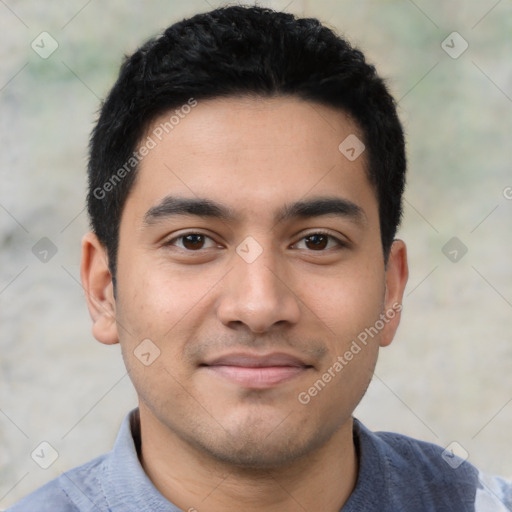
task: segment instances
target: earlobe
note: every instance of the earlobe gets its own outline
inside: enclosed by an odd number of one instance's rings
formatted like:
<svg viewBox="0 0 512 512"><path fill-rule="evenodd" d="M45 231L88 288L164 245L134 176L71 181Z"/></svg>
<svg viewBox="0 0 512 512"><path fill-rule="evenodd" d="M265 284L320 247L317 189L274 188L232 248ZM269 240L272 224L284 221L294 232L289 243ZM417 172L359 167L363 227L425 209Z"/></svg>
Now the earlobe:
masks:
<svg viewBox="0 0 512 512"><path fill-rule="evenodd" d="M408 273L407 252L405 243L401 240L395 239L392 244L386 268L386 288L384 310L387 320L386 326L382 333L380 344L382 347L387 346L391 343L398 327L401 315L403 296L408 277Z"/></svg>
<svg viewBox="0 0 512 512"><path fill-rule="evenodd" d="M93 322L92 333L97 340L105 344L114 344L119 342L115 311L115 302L113 290L112 276L108 266L108 257L105 249L94 233L90 232L85 235L82 240L81 279L90 315Z"/></svg>

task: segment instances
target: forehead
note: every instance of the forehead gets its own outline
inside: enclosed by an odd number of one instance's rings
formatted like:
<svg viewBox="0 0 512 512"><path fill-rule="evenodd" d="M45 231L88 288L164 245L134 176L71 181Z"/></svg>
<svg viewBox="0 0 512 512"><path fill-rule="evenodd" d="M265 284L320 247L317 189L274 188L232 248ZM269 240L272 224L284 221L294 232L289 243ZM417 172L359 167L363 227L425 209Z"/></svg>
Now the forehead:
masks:
<svg viewBox="0 0 512 512"><path fill-rule="evenodd" d="M344 141L360 141L362 136L358 127L343 111L293 97L256 98L242 97L200 100L192 107L174 109L154 119L140 144L152 147L140 161L137 179L128 199L126 207L149 208L168 195L207 198L226 204L232 209L248 215L257 212L262 215L279 206L309 195L320 196L339 195L355 203L374 201L374 205L366 205L364 209L376 207L375 195L366 173L366 155L364 151L357 159L348 158L344 151Z"/></svg>

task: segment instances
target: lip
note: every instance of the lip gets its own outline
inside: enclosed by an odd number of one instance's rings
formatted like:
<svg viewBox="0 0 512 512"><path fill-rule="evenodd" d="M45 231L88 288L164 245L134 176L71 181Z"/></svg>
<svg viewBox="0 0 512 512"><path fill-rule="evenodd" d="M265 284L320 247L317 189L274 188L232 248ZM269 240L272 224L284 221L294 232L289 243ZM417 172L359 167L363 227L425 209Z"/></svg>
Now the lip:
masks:
<svg viewBox="0 0 512 512"><path fill-rule="evenodd" d="M273 387L291 380L308 371L312 366L292 355L283 353L274 353L261 355L246 353L231 353L216 358L200 366L218 376L243 387L255 389L263 389Z"/></svg>

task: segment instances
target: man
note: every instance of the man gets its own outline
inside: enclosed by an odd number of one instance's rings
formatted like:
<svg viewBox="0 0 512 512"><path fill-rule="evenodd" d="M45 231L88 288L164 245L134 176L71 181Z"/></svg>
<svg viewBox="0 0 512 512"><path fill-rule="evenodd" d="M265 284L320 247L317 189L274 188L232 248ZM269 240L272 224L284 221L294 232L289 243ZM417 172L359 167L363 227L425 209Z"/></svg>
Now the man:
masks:
<svg viewBox="0 0 512 512"><path fill-rule="evenodd" d="M455 457L448 464L442 448L396 434L371 432L351 416L370 383L380 347L389 346L398 327L408 272L405 243L394 238L400 219L406 167L403 134L391 95L362 54L317 21L257 7L221 8L178 23L128 57L101 111L90 145L88 208L93 230L83 238L81 275L97 341L107 344L120 343L126 366L139 397L139 407L125 418L113 451L64 474L12 507L12 511L294 511L507 511L512 501L504 480L483 477L474 466Z"/></svg>

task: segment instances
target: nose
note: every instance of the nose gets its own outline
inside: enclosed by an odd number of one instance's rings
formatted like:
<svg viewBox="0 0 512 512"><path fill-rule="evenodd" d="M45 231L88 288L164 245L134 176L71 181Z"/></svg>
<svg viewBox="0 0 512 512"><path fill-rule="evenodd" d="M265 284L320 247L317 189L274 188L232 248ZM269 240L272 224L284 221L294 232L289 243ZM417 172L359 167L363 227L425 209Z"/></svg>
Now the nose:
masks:
<svg viewBox="0 0 512 512"><path fill-rule="evenodd" d="M264 252L256 260L249 263L237 255L234 256L234 268L228 275L218 303L217 312L219 318L223 324L231 328L237 328L243 325L255 333L261 334L269 331L276 325L291 325L298 322L300 315L300 301L282 265L278 265L269 250Z"/></svg>

